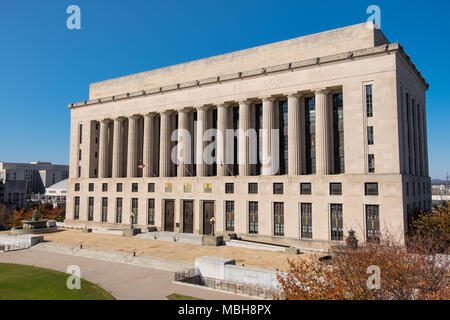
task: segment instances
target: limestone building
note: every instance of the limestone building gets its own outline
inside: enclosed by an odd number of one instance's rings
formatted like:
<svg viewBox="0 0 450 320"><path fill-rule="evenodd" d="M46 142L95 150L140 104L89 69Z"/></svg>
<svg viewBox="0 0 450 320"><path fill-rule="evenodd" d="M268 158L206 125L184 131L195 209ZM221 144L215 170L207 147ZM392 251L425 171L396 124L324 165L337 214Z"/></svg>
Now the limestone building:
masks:
<svg viewBox="0 0 450 320"><path fill-rule="evenodd" d="M11 207L26 207L26 196L29 194L44 194L46 188L60 181L69 177L69 165L59 165L48 162L15 163L7 162L0 162L0 202L4 203Z"/></svg>
<svg viewBox="0 0 450 320"><path fill-rule="evenodd" d="M373 24L364 23L356 25L141 73L91 84L89 100L69 105L71 112L70 173L68 187L66 223L111 228L124 228L132 221L140 227L156 226L158 230L201 234L234 232L243 237L294 244L305 247L322 248L344 239L349 229L354 229L361 241L374 238L386 230L403 236L409 214L414 208L428 208L431 203L427 148L426 107L427 83L400 45L389 41ZM211 150L212 160L204 160L206 152ZM210 130L217 133L212 137L206 133Z"/></svg>

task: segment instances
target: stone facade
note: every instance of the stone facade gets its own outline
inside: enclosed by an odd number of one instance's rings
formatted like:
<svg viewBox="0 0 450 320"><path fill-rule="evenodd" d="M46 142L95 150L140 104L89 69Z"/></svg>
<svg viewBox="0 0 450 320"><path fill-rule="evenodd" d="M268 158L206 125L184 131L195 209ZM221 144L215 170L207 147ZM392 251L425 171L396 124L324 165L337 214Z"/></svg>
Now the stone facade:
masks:
<svg viewBox="0 0 450 320"><path fill-rule="evenodd" d="M71 104L71 141L66 224L125 229L134 213L134 224L144 228L155 225L159 230L210 234L210 217L215 217L214 229L217 234L236 233L240 236L322 249L335 241L342 241L348 230L354 229L360 241L388 230L403 237L409 210L429 207L431 202L428 168L425 94L429 86L399 44L391 44L374 25L365 23L348 27L101 82L90 85L90 100ZM213 165L202 161L202 155L212 144L216 151ZM211 127L219 133L213 143L200 139ZM248 129L263 130L255 141L243 134ZM226 134L229 129L237 130L236 139ZM279 155L279 163L264 161ZM252 159L256 153L262 155L256 163ZM280 136L270 135L275 130Z"/></svg>

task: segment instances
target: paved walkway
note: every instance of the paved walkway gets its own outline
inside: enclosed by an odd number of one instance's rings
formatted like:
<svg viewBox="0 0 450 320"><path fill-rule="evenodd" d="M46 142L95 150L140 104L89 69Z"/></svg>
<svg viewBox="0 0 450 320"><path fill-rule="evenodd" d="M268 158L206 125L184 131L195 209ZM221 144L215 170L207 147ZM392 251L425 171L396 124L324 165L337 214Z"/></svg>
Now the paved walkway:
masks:
<svg viewBox="0 0 450 320"><path fill-rule="evenodd" d="M0 253L0 263L10 263L30 265L66 272L68 265L78 265L81 270L81 277L106 289L116 298L124 300L128 299L139 300L161 300L171 293L176 293L211 300L252 299L248 297L217 291L172 283L175 274L172 272L100 260L54 253L34 248L29 249L4 253Z"/></svg>

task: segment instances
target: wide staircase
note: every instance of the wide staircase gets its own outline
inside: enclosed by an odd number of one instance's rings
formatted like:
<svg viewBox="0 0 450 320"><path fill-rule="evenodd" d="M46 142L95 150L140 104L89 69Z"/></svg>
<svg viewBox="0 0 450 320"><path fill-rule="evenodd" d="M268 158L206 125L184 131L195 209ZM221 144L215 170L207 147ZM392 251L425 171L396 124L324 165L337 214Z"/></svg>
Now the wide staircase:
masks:
<svg viewBox="0 0 450 320"><path fill-rule="evenodd" d="M134 265L167 271L178 272L194 267L194 264L189 262L177 261L147 256L137 256L134 251L127 253L114 251L100 250L82 247L79 245L75 246L59 244L50 242L44 242L33 247L32 250L43 250L55 253L77 256L120 263L124 263Z"/></svg>
<svg viewBox="0 0 450 320"><path fill-rule="evenodd" d="M202 240L203 236L194 234L184 233L179 233L164 231L156 231L154 232L148 232L139 234L134 237L136 238L150 240L154 240L170 242L176 242L197 245L202 245Z"/></svg>

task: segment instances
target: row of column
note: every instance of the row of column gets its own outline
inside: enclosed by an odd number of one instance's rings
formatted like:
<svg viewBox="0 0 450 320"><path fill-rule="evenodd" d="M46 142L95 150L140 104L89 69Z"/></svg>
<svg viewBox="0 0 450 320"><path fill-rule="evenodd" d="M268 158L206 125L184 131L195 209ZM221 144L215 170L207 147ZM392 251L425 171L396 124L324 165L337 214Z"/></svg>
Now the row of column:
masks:
<svg viewBox="0 0 450 320"><path fill-rule="evenodd" d="M422 176L429 177L427 135L426 112L425 105L418 103L409 93L404 93L402 87L401 94L401 111L402 115L401 119L403 132L402 133L403 155L403 173L418 176Z"/></svg>
<svg viewBox="0 0 450 320"><path fill-rule="evenodd" d="M136 115L128 117L127 177L136 177L138 168L138 141L142 141L143 159L143 177L151 177L157 166L155 153L159 151L159 177L170 177L171 160L170 121L170 111L160 112L160 143L158 151L151 136L155 131L154 113L143 115L144 121L143 136L142 140L137 139L137 122L140 117ZM288 94L288 175L300 175L302 171L302 146L305 142L304 137L304 111L301 107L300 99L302 95L297 92ZM328 120L330 109L328 105L328 90L319 88L315 91L316 111L316 174L324 175L329 173L330 156L329 143L329 127ZM276 99L272 97L262 97L263 110L262 163L262 175L275 175L274 161L270 161L273 143L279 143L273 140L271 133L275 126L274 112ZM239 176L250 176L249 149L249 137L246 133L250 128L250 110L251 100L241 100L239 104L239 137L238 142ZM219 104L217 108L217 146L216 159L218 176L224 176L228 175L226 168L226 131L228 127L228 104ZM190 137L186 135L189 131L189 115L190 109L182 109L178 111L178 125L177 176L190 176L184 161L186 152L193 141L189 141ZM203 138L207 127L207 107L197 107L196 147L196 155L197 177L207 176L207 166L204 161L203 156L206 144ZM123 177L122 168L124 157L123 147L124 127L123 122L127 118L121 117L113 120L113 141L112 178ZM99 163L98 177L105 179L108 175L108 130L111 120L100 120Z"/></svg>

